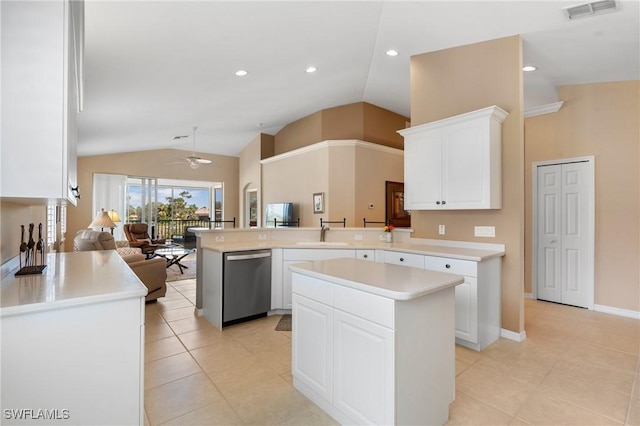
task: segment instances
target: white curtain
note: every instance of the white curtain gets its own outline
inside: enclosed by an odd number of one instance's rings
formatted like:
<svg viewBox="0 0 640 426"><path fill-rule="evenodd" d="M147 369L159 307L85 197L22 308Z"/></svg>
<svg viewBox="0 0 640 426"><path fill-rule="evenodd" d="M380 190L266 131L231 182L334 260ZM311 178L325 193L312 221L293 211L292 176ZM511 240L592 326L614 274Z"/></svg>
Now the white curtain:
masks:
<svg viewBox="0 0 640 426"><path fill-rule="evenodd" d="M123 226L127 213L127 175L105 174L93 173L93 202L92 207L93 217L104 208L105 211L116 210L122 222L117 222L114 231L114 236L116 240L126 240L123 230Z"/></svg>

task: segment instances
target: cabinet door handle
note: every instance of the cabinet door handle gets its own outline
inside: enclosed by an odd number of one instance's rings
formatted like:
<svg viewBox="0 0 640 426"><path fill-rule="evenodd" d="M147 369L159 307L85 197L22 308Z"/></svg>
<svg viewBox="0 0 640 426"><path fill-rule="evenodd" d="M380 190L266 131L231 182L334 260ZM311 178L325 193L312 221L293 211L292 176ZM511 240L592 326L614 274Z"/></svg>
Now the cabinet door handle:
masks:
<svg viewBox="0 0 640 426"><path fill-rule="evenodd" d="M446 203L446 201L442 201L442 205L445 205Z"/></svg>
<svg viewBox="0 0 640 426"><path fill-rule="evenodd" d="M367 259L365 258L368 258L368 256L369 255L365 254L364 253L363 258Z"/></svg>
<svg viewBox="0 0 640 426"><path fill-rule="evenodd" d="M448 269L452 267L451 266L450 264L446 264L445 267L446 268Z"/></svg>
<svg viewBox="0 0 640 426"><path fill-rule="evenodd" d="M404 262L404 258L400 258L400 260L399 258L400 262Z"/></svg>
<svg viewBox="0 0 640 426"><path fill-rule="evenodd" d="M439 205L442 203L440 201L436 201L436 204Z"/></svg>

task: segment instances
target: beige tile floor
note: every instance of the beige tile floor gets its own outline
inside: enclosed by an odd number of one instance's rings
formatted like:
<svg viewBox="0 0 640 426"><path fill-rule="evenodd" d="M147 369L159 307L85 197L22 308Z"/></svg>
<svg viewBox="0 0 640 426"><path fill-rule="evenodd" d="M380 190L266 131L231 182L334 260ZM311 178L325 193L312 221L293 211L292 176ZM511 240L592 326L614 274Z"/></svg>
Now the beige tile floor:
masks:
<svg viewBox="0 0 640 426"><path fill-rule="evenodd" d="M450 425L640 425L640 321L550 303L525 300L525 326L528 338L523 344L501 339L480 353L456 346L456 400L450 407ZM332 425L336 423L293 388L290 370L291 332L274 331L279 315L229 327L219 332L205 320L194 315L195 280L169 282L166 298L146 306L145 396L145 422L151 425Z"/></svg>

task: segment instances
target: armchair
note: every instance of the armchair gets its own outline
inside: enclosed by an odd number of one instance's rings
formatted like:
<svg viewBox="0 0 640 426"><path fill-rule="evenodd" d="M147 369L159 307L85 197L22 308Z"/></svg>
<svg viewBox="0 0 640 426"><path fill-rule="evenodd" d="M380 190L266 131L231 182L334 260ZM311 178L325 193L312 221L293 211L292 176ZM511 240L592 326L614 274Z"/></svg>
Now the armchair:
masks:
<svg viewBox="0 0 640 426"><path fill-rule="evenodd" d="M165 239L158 239L152 240L148 232L148 224L144 223L130 223L123 226L124 233L131 247L139 247L142 251L148 257L154 253L157 248L162 248L165 241Z"/></svg>
<svg viewBox="0 0 640 426"><path fill-rule="evenodd" d="M119 250L118 251L123 259L136 275L148 289L146 301L155 300L166 295L166 261L162 258L155 258L147 260L142 253L124 254ZM117 250L116 243L113 236L108 232L103 232L88 230L81 230L76 233L74 240L74 251L111 250Z"/></svg>

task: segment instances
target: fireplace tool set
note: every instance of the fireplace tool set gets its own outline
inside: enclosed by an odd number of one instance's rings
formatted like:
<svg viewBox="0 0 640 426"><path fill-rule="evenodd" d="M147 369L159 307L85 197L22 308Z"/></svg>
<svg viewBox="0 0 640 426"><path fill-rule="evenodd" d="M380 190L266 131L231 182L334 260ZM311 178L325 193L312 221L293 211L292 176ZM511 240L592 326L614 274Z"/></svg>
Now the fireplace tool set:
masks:
<svg viewBox="0 0 640 426"><path fill-rule="evenodd" d="M20 270L14 275L21 275L40 274L46 269L47 265L45 265L46 247L44 240L42 238L42 222L38 226L38 240L34 241L34 224L32 223L28 225L28 238L25 242L25 226L21 224L21 238L19 259L20 263Z"/></svg>

